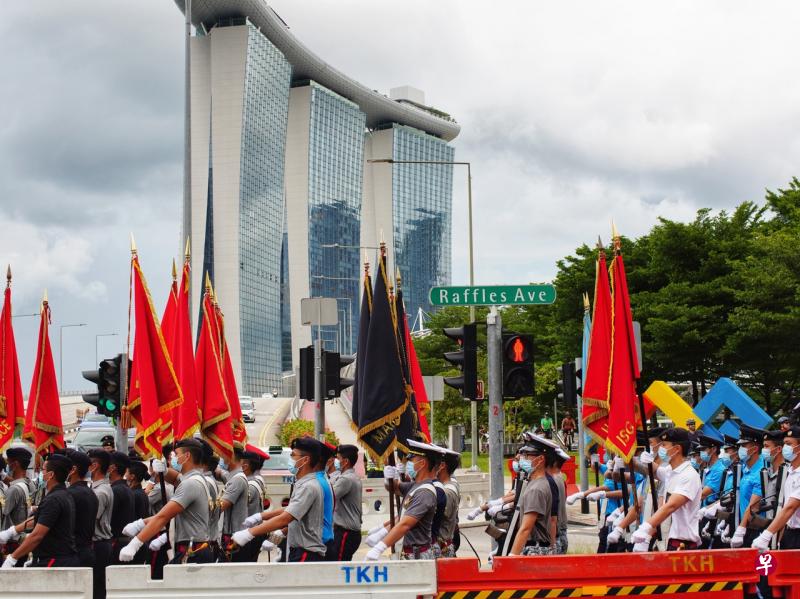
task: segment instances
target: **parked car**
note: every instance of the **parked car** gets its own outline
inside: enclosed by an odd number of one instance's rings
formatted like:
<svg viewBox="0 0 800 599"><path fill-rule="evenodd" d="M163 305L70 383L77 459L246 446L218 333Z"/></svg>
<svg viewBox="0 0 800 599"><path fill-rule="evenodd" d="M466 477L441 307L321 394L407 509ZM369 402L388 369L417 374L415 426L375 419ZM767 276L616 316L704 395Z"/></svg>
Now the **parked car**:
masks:
<svg viewBox="0 0 800 599"><path fill-rule="evenodd" d="M83 427L78 430L70 444L74 448L84 451L92 449L102 448L101 442L102 438L108 435L116 436L116 428L108 425L104 426L97 426ZM135 433L135 429L128 429L128 446L126 451L133 448Z"/></svg>
<svg viewBox="0 0 800 599"><path fill-rule="evenodd" d="M271 496L281 498L281 507L288 505L290 490L295 478L289 471L291 449L287 447L283 447L279 445L272 445L274 446L262 447L261 450L268 454L270 459L265 461L261 471L261 475L267 486L267 490Z"/></svg>
<svg viewBox="0 0 800 599"><path fill-rule="evenodd" d="M96 414L87 414L79 425L78 430L89 428L107 428L111 427L111 422L109 418L101 414Z"/></svg>
<svg viewBox="0 0 800 599"><path fill-rule="evenodd" d="M246 396L239 396L240 404L243 418L244 422L249 422L251 423L255 422L255 410L254 401L252 397Z"/></svg>

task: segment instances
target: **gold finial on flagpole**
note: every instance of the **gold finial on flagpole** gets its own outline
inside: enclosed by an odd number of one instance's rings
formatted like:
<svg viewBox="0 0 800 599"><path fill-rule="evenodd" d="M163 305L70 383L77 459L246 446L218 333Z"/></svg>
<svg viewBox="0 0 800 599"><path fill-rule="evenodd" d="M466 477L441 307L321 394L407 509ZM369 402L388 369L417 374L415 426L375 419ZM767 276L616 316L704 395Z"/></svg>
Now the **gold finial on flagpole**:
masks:
<svg viewBox="0 0 800 599"><path fill-rule="evenodd" d="M402 281L401 273L399 267L396 267L395 271L395 276L397 284L397 287L398 291L401 287Z"/></svg>
<svg viewBox="0 0 800 599"><path fill-rule="evenodd" d="M590 303L588 293L584 292L583 295L583 301L584 309L587 313L590 309Z"/></svg>
<svg viewBox="0 0 800 599"><path fill-rule="evenodd" d="M131 254L133 255L137 255L137 249L133 233L131 231L130 236L130 240Z"/></svg>
<svg viewBox="0 0 800 599"><path fill-rule="evenodd" d="M43 298L42 303L45 305L49 304L48 303L48 293L46 288L45 287L43 294Z"/></svg>
<svg viewBox="0 0 800 599"><path fill-rule="evenodd" d="M210 277L208 271L206 271L205 275L205 285L206 291L210 292L211 290L211 284Z"/></svg>
<svg viewBox="0 0 800 599"><path fill-rule="evenodd" d="M173 256L172 263L172 275L173 281L177 281L177 270L175 258Z"/></svg>
<svg viewBox="0 0 800 599"><path fill-rule="evenodd" d="M619 233L614 223L613 218L611 222L612 230L612 234L614 249L617 252L619 252L621 248L621 242Z"/></svg>
<svg viewBox="0 0 800 599"><path fill-rule="evenodd" d="M366 249L364 249L363 254L363 260L365 276L369 274L369 269L370 265Z"/></svg>
<svg viewBox="0 0 800 599"><path fill-rule="evenodd" d="M186 260L189 260L191 256L190 243L190 238L191 237L187 236L185 247L185 252L184 256Z"/></svg>

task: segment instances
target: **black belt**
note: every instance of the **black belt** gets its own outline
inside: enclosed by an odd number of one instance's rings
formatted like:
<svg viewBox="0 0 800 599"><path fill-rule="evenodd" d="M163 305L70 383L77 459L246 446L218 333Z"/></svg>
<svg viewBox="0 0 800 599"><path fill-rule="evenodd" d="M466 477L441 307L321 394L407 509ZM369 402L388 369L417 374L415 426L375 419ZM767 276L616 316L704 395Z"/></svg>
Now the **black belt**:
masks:
<svg viewBox="0 0 800 599"><path fill-rule="evenodd" d="M358 533L360 534L361 530L352 529L348 529L344 527L337 525L333 525L334 530L337 530L345 532Z"/></svg>
<svg viewBox="0 0 800 599"><path fill-rule="evenodd" d="M548 548L552 545L548 542L546 543L540 542L526 542L525 546L528 547L537 547Z"/></svg>

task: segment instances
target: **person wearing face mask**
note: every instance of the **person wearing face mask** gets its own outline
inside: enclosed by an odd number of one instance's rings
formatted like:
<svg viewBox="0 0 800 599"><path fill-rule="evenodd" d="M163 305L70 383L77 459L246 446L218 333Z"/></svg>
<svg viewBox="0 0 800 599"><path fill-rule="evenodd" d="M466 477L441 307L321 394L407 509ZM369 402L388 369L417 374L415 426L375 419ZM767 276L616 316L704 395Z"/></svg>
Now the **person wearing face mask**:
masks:
<svg viewBox="0 0 800 599"><path fill-rule="evenodd" d="M259 514L264 510L264 500L266 496L266 489L260 473L264 462L269 457L256 447L248 444L242 456L242 469L247 478L247 516ZM265 536L259 536L249 543L245 551L247 556L246 561L253 562L257 561ZM241 528L243 522L237 529Z"/></svg>
<svg viewBox="0 0 800 599"><path fill-rule="evenodd" d="M336 499L333 519L334 531L334 539L326 554L326 561L351 561L354 554L360 545L361 541L362 511L362 482L354 468L358 458L358 448L353 445L341 445L337 448L333 466L339 475L332 479L333 492Z"/></svg>
<svg viewBox="0 0 800 599"><path fill-rule="evenodd" d="M460 490L457 480L451 477L460 464L460 454L451 450L443 448L445 452L443 464L438 473L438 480L445 494L445 505L435 542L439 544L439 552L442 557L456 557L456 553L460 540L458 533L458 510L460 502Z"/></svg>
<svg viewBox="0 0 800 599"><path fill-rule="evenodd" d="M702 493L703 505L708 506L716 502L719 498L720 487L723 473L726 468L724 461L719 459L719 453L723 442L715 438L700 434L698 440L699 457L701 462L704 466L704 475L702 478L703 488Z"/></svg>
<svg viewBox="0 0 800 599"><path fill-rule="evenodd" d="M519 463L520 455L516 454L513 459L509 461L509 467L511 475L512 484L512 488L506 493L502 497L496 498L482 504L475 508L467 515L467 519L471 521L493 508L500 508L506 504L513 503L516 495L516 487L520 476L525 474L520 472Z"/></svg>
<svg viewBox="0 0 800 599"><path fill-rule="evenodd" d="M737 500L738 514L737 525L730 539L730 548L738 548L744 545L749 546L757 535L757 531L746 528L751 517L750 509L756 495L755 506L763 495L761 480L761 472L764 467L764 459L762 455L762 441L765 431L742 425L740 429L740 437L737 452L742 469Z"/></svg>
<svg viewBox="0 0 800 599"><path fill-rule="evenodd" d="M156 537L174 520L175 530L174 556L170 563L176 564L191 563L213 563L215 556L209 543L210 513L215 507L215 502L211 497L204 475L204 446L198 439L188 438L176 442L171 461L171 467L181 475L180 481L171 500L158 513L144 521L137 521L126 526L126 530L133 535L128 545L121 550L119 558L123 562L130 562L143 545Z"/></svg>
<svg viewBox="0 0 800 599"><path fill-rule="evenodd" d="M95 556L95 563L93 569L93 591L95 599L105 599L105 568L111 564L112 554L112 538L111 519L113 507L113 495L107 475L110 464L110 452L100 449L94 449L87 452L91 462L89 470L92 483L91 488L98 500L98 507L93 538L93 544Z"/></svg>
<svg viewBox="0 0 800 599"><path fill-rule="evenodd" d="M32 453L24 447L11 447L6 451L7 465L10 481L7 489L0 519L0 547L5 555L11 554L19 547L20 535L16 530L17 526L25 522L29 515L31 492L26 474L27 469L32 459ZM17 567L21 567L26 560L19 560Z"/></svg>
<svg viewBox="0 0 800 599"><path fill-rule="evenodd" d="M700 452L699 448L696 443L693 443L690 448L689 459L691 465L698 473L700 475L701 483L702 485L704 473L702 469L701 470Z"/></svg>
<svg viewBox="0 0 800 599"><path fill-rule="evenodd" d="M327 474L328 468L333 466L335 458L336 447L326 442L320 442L320 460L315 469L318 483L323 493L323 525L322 538L323 542L326 546L326 556L328 551L332 549L334 538L333 522L334 516L334 496L331 484Z"/></svg>
<svg viewBox="0 0 800 599"><path fill-rule="evenodd" d="M437 446L410 439L407 442L410 450L409 459L406 465L406 473L413 483L408 488L403 484L399 486L404 493L402 516L392 528L388 522L372 532L367 538L367 542L372 548L364 558L369 561L377 561L387 548L402 539L403 543L401 558L406 560L435 559L439 554L439 547L434 545L434 527L436 516L440 506L438 489L433 484L444 457L445 450Z"/></svg>
<svg viewBox="0 0 800 599"><path fill-rule="evenodd" d="M659 457L663 463L668 463L672 471L666 484L666 499L663 505L632 534L631 540L634 544L633 551L648 551L655 530L671 515L671 521L666 546L668 551L696 549L699 545L701 540L698 527L701 498L701 484L699 475L691 466L687 458L690 447L690 440L688 430L679 428L671 428L663 432L660 437Z"/></svg>
<svg viewBox="0 0 800 599"><path fill-rule="evenodd" d="M323 561L327 549L322 540L324 501L323 492L316 475L317 468L321 462L321 443L310 437L301 437L292 441L290 458L291 462L289 471L297 478L287 508L253 515L245 521L245 525L250 527L237 531L232 537L234 542L241 546L253 540L256 536L269 535L272 542L281 540L271 533L280 532L284 527L288 529L287 536L288 562L310 562Z"/></svg>
<svg viewBox="0 0 800 599"><path fill-rule="evenodd" d="M788 471L784 484L782 494L782 503L778 507L778 513L769 526L753 541L752 546L762 551L768 550L775 536L780 536L779 549L800 549L800 427L795 426L783 431L785 434L781 454Z"/></svg>
<svg viewBox="0 0 800 599"><path fill-rule="evenodd" d="M227 561L238 562L247 562L247 553L240 551L230 552L233 533L243 528L245 519L249 516L247 499L248 485L248 479L241 466L244 452L241 448L235 448L233 457L227 466L229 475L222 494L220 508L223 513L222 545Z"/></svg>
<svg viewBox="0 0 800 599"><path fill-rule="evenodd" d="M88 481L86 480L91 462L90 458L86 454L73 449L66 449L66 455L71 461L73 465L69 472L67 480L67 492L72 496L75 506L75 522L74 535L80 567L94 567L95 559L92 543L99 501L96 495L89 487Z"/></svg>
<svg viewBox="0 0 800 599"><path fill-rule="evenodd" d="M123 528L130 522L136 520L133 494L124 477L130 462L127 455L118 451L111 451L110 456L110 463L107 473L113 497L113 506L111 512L112 552L112 564L116 565L120 563L118 558L120 550L128 541L128 536L123 533Z"/></svg>
<svg viewBox="0 0 800 599"><path fill-rule="evenodd" d="M553 452L547 443L530 438L527 445L520 449L521 458L520 467L530 472L530 477L521 496L519 504L521 516L520 524L513 541L509 554L518 556L553 555L555 539L551 535L551 518L553 511L553 495L546 474L547 453Z"/></svg>
<svg viewBox="0 0 800 599"><path fill-rule="evenodd" d="M133 518L137 520L143 520L152 515L147 494L144 490L142 483L148 478L147 467L143 462L136 460L131 460L126 473L126 481L133 495ZM147 564L151 563L151 555L148 547L142 547L134 558L133 563L140 564Z"/></svg>
<svg viewBox="0 0 800 599"><path fill-rule="evenodd" d="M49 454L44 465L43 476L46 493L33 517L33 530L12 553L8 555L3 563L2 568L11 568L16 566L20 559L28 553L32 553L33 559L31 567L78 567L80 563L75 544L74 532L75 522L75 504L73 498L67 491L65 483L73 464L66 456L59 454Z"/></svg>

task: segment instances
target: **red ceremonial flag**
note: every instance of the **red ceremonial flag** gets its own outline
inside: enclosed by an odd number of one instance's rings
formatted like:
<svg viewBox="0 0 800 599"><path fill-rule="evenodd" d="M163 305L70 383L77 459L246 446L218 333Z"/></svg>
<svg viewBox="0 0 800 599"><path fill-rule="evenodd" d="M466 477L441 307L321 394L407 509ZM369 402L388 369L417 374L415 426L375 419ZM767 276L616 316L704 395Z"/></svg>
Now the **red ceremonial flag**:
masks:
<svg viewBox="0 0 800 599"><path fill-rule="evenodd" d="M589 358L584 380L582 400L583 408L582 417L586 432L601 445L605 445L608 429L608 395L611 358L611 337L612 333L611 308L611 297L605 255L601 248L597 262L591 333L589 343Z"/></svg>
<svg viewBox="0 0 800 599"><path fill-rule="evenodd" d="M126 408L136 429L134 445L137 452L144 458L161 456L163 444L170 441L168 431L164 431L164 423L171 419L171 411L183 402L183 395L163 335L137 256L134 252L132 263L135 334L133 347L134 351L129 395Z"/></svg>
<svg viewBox="0 0 800 599"><path fill-rule="evenodd" d="M175 440L191 437L200 428L200 416L198 407L197 384L189 307L189 296L190 274L189 257L187 256L183 268L180 290L176 298L176 309L174 327L170 349L177 377L183 393L184 399L183 403L175 408L172 413L172 425L173 435Z"/></svg>
<svg viewBox="0 0 800 599"><path fill-rule="evenodd" d="M432 437L428 422L427 416L430 412L430 403L428 399L414 345L410 334L406 316L405 316L403 325L410 377L416 403L420 429L424 435L427 442L431 442Z"/></svg>
<svg viewBox="0 0 800 599"><path fill-rule="evenodd" d="M217 323L219 334L221 357L220 362L223 367L223 379L230 407L233 444L237 447L244 448L247 442L247 435L240 404L238 390L225 336L224 320L224 316L214 296L214 305L217 319Z"/></svg>
<svg viewBox="0 0 800 599"><path fill-rule="evenodd" d="M613 329L611 370L609 388L609 406L607 446L627 461L631 459L636 447L636 380L640 377L626 277L622 256L619 250L619 238L615 237L617 249L611 268L613 291L613 306L612 315Z"/></svg>
<svg viewBox="0 0 800 599"><path fill-rule="evenodd" d="M16 425L24 425L23 395L20 378L18 361L12 323L11 282L11 271L9 266L7 273L7 286L5 290L4 302L0 319L0 454L12 441Z"/></svg>
<svg viewBox="0 0 800 599"><path fill-rule="evenodd" d="M36 453L42 455L65 447L58 387L49 339L50 309L46 294L42 303L37 354L28 402L23 433L23 438L33 443Z"/></svg>
<svg viewBox="0 0 800 599"><path fill-rule="evenodd" d="M195 359L195 368L197 379L197 394L201 415L201 429L203 437L211 444L217 454L227 461L233 458L233 431L231 421L231 410L226 391L226 387L223 375L223 364L220 359L218 322L216 316L216 311L212 302L210 282L206 279L206 290L202 302L202 320L200 324L200 332Z"/></svg>
<svg viewBox="0 0 800 599"><path fill-rule="evenodd" d="M175 368L179 383L181 383L175 358L174 350L177 306L178 300L177 275L175 262L173 258L172 269L172 282L168 296L167 302L161 320L161 327L163 338ZM174 428L171 414L162 421L162 439L166 440L171 439L180 439L181 437L174 436ZM183 385L181 385L182 390L185 392Z"/></svg>

